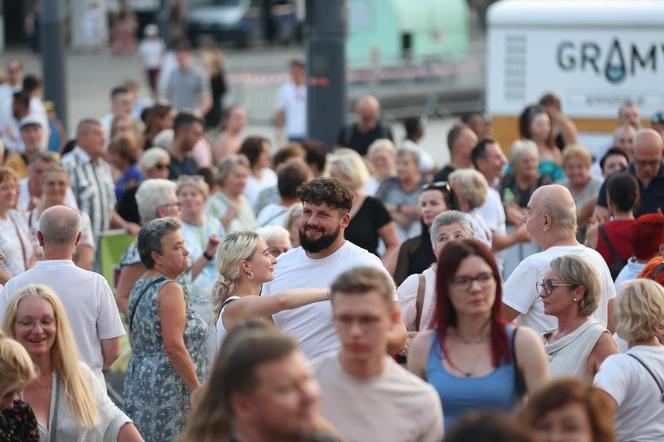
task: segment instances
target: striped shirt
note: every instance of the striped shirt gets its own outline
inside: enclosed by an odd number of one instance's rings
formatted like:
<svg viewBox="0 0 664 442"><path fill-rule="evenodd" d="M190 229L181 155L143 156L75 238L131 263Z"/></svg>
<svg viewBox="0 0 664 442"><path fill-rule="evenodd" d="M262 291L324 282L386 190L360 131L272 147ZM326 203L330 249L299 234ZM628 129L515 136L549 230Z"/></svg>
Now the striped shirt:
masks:
<svg viewBox="0 0 664 442"><path fill-rule="evenodd" d="M101 157L94 162L83 149L78 146L62 158L61 164L69 172L70 186L75 196L80 210L88 215L92 223L94 237L99 238L99 233L110 228L110 218L116 203L114 191L114 184L110 167Z"/></svg>

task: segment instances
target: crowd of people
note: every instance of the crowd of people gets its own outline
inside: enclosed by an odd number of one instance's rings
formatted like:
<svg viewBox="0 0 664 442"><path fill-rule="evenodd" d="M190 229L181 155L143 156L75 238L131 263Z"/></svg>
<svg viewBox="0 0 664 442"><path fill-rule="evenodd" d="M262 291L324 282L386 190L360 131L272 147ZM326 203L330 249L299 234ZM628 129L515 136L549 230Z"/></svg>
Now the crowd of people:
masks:
<svg viewBox="0 0 664 442"><path fill-rule="evenodd" d="M266 138L245 133L247 115L241 104L227 106L222 119L223 60L213 47L203 48L204 73L186 42L176 44L169 73L155 67L161 56L155 28L148 27L141 47L146 59L146 77L154 102L137 99L137 82L129 81L110 90L111 112L79 121L72 141L58 131L40 98L41 82L35 75L23 75L21 62L10 61L0 92L0 133L3 143L0 172L0 320L0 439L10 441L398 441L664 441L664 216L664 144L660 124L646 129L634 103L622 104L611 144L594 156L579 142L574 125L553 93L524 108L508 159L482 113L468 113L447 134L450 162L437 165L419 143L426 134L423 118L405 120L406 140L395 140L390 125L381 119L379 100L366 94L356 102L356 119L340 128L335 147L306 137L306 91L302 61L290 63L291 81L280 89L274 123L284 142L276 147ZM137 236L118 261L112 284L100 273L99 248L112 227ZM122 354L126 334L131 348L121 402L111 400L104 375Z"/></svg>

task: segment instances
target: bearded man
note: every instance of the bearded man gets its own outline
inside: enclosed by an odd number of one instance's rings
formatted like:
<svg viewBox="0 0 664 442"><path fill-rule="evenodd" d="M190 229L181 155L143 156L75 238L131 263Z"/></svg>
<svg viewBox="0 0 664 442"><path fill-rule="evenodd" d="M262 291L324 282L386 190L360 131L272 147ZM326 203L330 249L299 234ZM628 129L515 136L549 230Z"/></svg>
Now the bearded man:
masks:
<svg viewBox="0 0 664 442"><path fill-rule="evenodd" d="M263 296L295 288L329 288L336 277L345 271L358 267L375 267L389 276L380 259L367 251L344 239L344 232L350 220L349 212L352 206L352 194L347 185L333 178L317 178L298 187L298 195L303 205L303 212L299 222L300 246L289 251L279 257L274 272L274 279L263 286ZM329 302L320 302L272 315L275 325L296 338L306 356L311 359L326 353L338 350L341 345L335 330L332 318L332 310ZM390 332L388 342L388 353L393 354L399 353L406 345L406 329L400 319ZM396 292L393 290L393 298L398 310Z"/></svg>

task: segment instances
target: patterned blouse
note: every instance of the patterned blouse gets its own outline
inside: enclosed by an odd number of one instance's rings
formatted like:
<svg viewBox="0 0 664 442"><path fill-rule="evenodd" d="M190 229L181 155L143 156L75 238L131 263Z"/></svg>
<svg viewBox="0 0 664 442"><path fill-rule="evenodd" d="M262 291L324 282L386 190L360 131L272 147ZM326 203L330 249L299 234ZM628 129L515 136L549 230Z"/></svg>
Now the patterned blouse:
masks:
<svg viewBox="0 0 664 442"><path fill-rule="evenodd" d="M34 413L28 404L20 400L15 400L13 408L0 410L0 440L4 442L35 442L39 441L39 433L37 427L37 422Z"/></svg>

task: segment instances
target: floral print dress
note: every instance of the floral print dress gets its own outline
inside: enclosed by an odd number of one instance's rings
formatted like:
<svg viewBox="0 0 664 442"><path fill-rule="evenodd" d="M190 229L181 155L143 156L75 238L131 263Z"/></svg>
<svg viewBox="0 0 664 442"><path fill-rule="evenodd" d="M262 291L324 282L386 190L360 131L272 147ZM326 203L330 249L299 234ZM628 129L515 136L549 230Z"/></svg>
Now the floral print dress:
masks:
<svg viewBox="0 0 664 442"><path fill-rule="evenodd" d="M171 281L163 276L156 276L149 279L139 279L135 284L130 295L128 308L129 318L133 318L131 329L131 341L133 352L128 368L124 385L124 408L127 414L131 418L146 442L171 441L183 431L189 409L190 391L175 370L164 349L160 315L157 296L164 284ZM204 320L192 309L189 291L185 289L186 309L186 323L184 333L184 342L195 368L199 380L203 383L208 373L208 362L206 352L207 326Z"/></svg>

